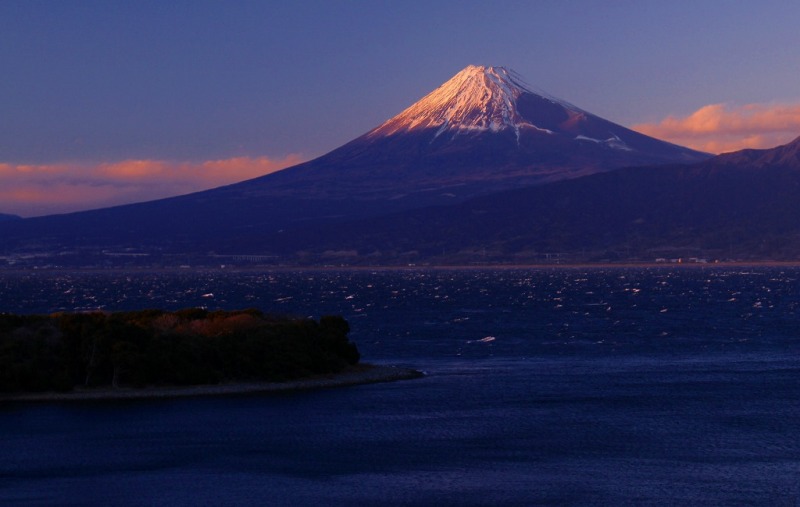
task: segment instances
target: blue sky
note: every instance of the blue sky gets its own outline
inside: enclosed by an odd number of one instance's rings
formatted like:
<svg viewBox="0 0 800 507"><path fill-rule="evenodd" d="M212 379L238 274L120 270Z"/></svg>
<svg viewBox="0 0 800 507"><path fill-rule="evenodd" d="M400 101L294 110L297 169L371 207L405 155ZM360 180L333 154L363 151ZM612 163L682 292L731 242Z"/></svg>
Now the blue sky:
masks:
<svg viewBox="0 0 800 507"><path fill-rule="evenodd" d="M608 119L680 142L715 151L786 141L800 134L800 74L800 3L789 1L744 2L715 0L675 1L336 1L69 1L3 0L0 7L0 169L0 210L32 215L138 200L144 195L180 193L256 175L259 171L318 156L369 130L404 109L469 64L506 66L519 72L530 85ZM66 203L69 181L82 185L78 203ZM217 163L224 175L195 169L208 161ZM48 200L60 187L61 203ZM98 199L91 198L92 184L98 189Z"/></svg>

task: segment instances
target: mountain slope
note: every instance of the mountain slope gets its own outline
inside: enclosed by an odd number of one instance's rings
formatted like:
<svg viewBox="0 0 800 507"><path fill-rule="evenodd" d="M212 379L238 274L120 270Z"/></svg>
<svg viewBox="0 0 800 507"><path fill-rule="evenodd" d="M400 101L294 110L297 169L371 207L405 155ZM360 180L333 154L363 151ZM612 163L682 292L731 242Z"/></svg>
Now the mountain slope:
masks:
<svg viewBox="0 0 800 507"><path fill-rule="evenodd" d="M332 233L320 228L299 231L272 243L272 254L289 257L298 250L309 251L311 246L320 260L331 259L337 251L341 260L351 262L376 262L399 261L461 263L493 261L506 262L534 262L557 259L564 261L653 260L659 257L704 257L720 259L800 260L800 156L800 138L791 143L771 150L751 150L723 155L696 165L629 168L546 185L496 193L451 206L432 207L344 225Z"/></svg>

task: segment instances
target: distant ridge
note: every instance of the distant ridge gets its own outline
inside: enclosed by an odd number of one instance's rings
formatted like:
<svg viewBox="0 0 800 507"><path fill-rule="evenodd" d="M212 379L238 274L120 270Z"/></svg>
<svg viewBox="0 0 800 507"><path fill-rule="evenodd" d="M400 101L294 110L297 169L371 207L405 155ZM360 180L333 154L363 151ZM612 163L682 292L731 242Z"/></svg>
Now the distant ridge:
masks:
<svg viewBox="0 0 800 507"><path fill-rule="evenodd" d="M0 222L5 221L16 220L20 220L21 218L20 216L11 214L6 214L0 213Z"/></svg>
<svg viewBox="0 0 800 507"><path fill-rule="evenodd" d="M780 168L785 169L791 169L800 171L800 136L791 142L784 145L769 149L747 149L735 152L722 154L714 158L710 163L715 167L728 167L732 168L739 167L746 167L750 169Z"/></svg>

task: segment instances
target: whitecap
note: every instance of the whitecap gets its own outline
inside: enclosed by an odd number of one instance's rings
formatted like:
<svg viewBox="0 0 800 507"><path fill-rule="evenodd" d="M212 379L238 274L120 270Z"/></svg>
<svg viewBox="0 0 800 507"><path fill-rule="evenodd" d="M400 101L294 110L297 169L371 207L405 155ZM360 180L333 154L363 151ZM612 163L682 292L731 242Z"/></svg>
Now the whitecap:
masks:
<svg viewBox="0 0 800 507"><path fill-rule="evenodd" d="M487 336L483 338L478 340L468 340L467 343L488 343L492 342L496 340L496 337L492 336Z"/></svg>

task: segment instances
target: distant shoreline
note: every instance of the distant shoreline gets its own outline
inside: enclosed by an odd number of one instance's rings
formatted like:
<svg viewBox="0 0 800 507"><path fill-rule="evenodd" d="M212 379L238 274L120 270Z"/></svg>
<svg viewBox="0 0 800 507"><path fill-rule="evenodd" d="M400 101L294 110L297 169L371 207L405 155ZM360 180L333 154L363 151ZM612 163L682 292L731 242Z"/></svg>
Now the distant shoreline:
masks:
<svg viewBox="0 0 800 507"><path fill-rule="evenodd" d="M337 374L323 375L283 382L255 382L229 383L213 385L201 385L135 388L83 388L68 392L37 392L6 394L0 394L0 402L26 402L105 401L163 399L177 398L282 393L297 391L315 390L416 379L425 376L422 372L414 369L383 365L359 364Z"/></svg>
<svg viewBox="0 0 800 507"><path fill-rule="evenodd" d="M534 269L550 270L565 269L619 269L642 268L732 268L755 267L800 267L800 260L790 261L752 261L686 262L602 262L594 263L588 262L493 264L426 264L384 265L298 266L286 265L229 265L225 267L197 265L189 268L174 266L154 267L150 266L102 267L48 267L40 268L0 266L0 272L9 273L123 273L127 274L138 273L237 272L290 272L381 271L459 270L501 270Z"/></svg>

